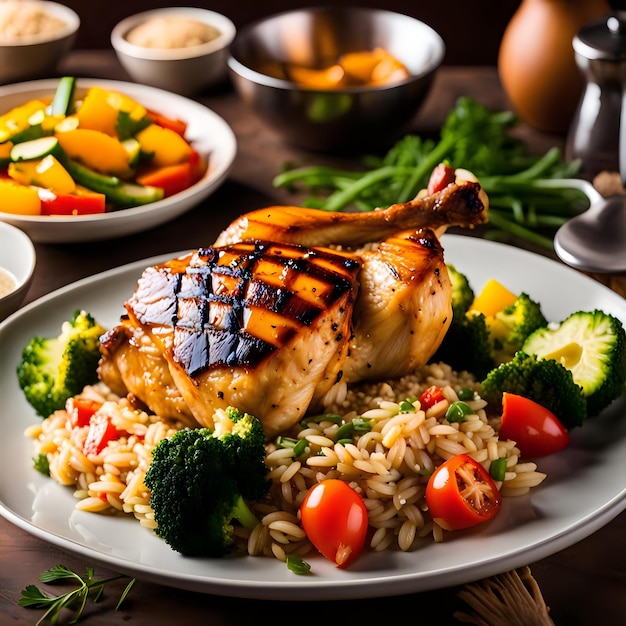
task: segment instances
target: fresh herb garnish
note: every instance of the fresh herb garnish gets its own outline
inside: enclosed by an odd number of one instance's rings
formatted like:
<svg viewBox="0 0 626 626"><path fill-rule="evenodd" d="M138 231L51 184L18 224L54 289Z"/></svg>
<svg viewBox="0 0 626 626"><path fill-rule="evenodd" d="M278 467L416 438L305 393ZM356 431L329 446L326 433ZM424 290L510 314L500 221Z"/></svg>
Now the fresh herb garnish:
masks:
<svg viewBox="0 0 626 626"><path fill-rule="evenodd" d="M447 116L437 139L412 135L400 138L383 157L363 156L361 171L348 170L325 166L311 166L285 170L274 178L273 185L295 191L302 189L313 195L302 201L304 206L331 211L342 211L349 208L366 211L408 201L426 187L432 170L441 162L472 171L489 197L489 221L484 236L495 239L519 238L540 247L552 250L554 233L561 224L588 208L589 200L580 190L569 185L567 179L576 176L580 168L580 162L566 163L556 146L540 156L529 154L524 142L512 133L518 123L518 117L510 111L494 112L469 97L461 97Z"/></svg>
<svg viewBox="0 0 626 626"><path fill-rule="evenodd" d="M81 576L62 565L57 565L52 568L43 572L38 578L43 583L50 584L67 580L77 581L78 586L72 590L57 596L47 594L35 585L29 585L22 591L22 595L18 602L19 605L28 608L45 610L43 616L38 620L37 626L46 622L56 624L63 609L68 609L74 613L73 618L68 623L75 623L79 621L84 612L88 599L91 598L94 603L99 601L102 597L105 585L109 583L127 577L119 575L104 579L95 579L93 568L86 568L85 576ZM116 604L115 610L118 610L133 586L135 579L131 578Z"/></svg>

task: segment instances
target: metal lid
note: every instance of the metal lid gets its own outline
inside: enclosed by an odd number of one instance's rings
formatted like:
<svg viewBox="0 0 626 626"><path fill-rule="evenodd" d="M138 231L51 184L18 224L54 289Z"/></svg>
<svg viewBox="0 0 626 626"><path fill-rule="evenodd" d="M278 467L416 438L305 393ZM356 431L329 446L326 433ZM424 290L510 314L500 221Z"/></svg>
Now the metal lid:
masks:
<svg viewBox="0 0 626 626"><path fill-rule="evenodd" d="M591 60L597 60L618 61L626 59L626 11L615 11L600 19L592 22L584 26L573 39L573 45L575 52Z"/></svg>

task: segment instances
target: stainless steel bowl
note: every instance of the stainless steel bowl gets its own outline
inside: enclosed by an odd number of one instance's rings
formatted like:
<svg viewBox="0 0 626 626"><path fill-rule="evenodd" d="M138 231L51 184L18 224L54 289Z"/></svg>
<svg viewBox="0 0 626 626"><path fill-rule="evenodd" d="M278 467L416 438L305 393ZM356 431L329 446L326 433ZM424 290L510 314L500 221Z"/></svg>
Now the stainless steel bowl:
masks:
<svg viewBox="0 0 626 626"><path fill-rule="evenodd" d="M416 114L428 93L437 70L443 61L446 49L443 40L431 27L417 19L387 10L349 7L316 7L279 13L242 28L231 45L228 62L230 76L237 91L265 123L281 134L287 142L312 150L330 152L350 152L386 143L399 134ZM409 78L389 86L371 86L326 90L307 88L267 72L268 67L293 63L314 68L326 67L335 62L340 55L349 52L371 50L377 47L385 49L405 65L411 74Z"/></svg>

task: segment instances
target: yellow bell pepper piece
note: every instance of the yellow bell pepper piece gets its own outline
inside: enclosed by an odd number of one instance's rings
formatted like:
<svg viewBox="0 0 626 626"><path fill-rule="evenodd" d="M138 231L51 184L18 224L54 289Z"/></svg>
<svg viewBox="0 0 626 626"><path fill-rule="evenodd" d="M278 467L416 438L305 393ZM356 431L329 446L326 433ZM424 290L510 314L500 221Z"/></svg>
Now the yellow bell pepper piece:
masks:
<svg viewBox="0 0 626 626"><path fill-rule="evenodd" d="M129 175L131 169L129 165L130 155L119 140L101 131L81 127L65 132L58 132L56 136L62 149L69 157L78 161L90 168L105 174L125 177Z"/></svg>
<svg viewBox="0 0 626 626"><path fill-rule="evenodd" d="M0 116L0 142L4 142L17 133L27 128L30 124L30 119L33 114L40 110L45 109L46 103L41 100L36 99L27 102L24 104L14 108Z"/></svg>
<svg viewBox="0 0 626 626"><path fill-rule="evenodd" d="M13 214L30 215L36 216L41 214L41 203L39 198L38 191L36 187L22 185L11 180L7 179L0 179L0 211Z"/></svg>
<svg viewBox="0 0 626 626"><path fill-rule="evenodd" d="M48 189L58 193L67 194L75 191L76 185L71 176L58 160L54 156L50 154L39 160L14 162L10 164L8 168L9 176L16 181L25 185L34 185Z"/></svg>
<svg viewBox="0 0 626 626"><path fill-rule="evenodd" d="M87 92L81 106L76 113L81 128L97 130L111 136L116 136L116 126L120 111L128 112L133 120L141 120L148 113L144 107L128 96L99 87L92 87Z"/></svg>
<svg viewBox="0 0 626 626"><path fill-rule="evenodd" d="M493 316L507 306L511 305L516 301L517 296L495 279L491 278L487 282L479 294L475 297L470 309L475 311L482 312L486 317Z"/></svg>
<svg viewBox="0 0 626 626"><path fill-rule="evenodd" d="M154 154L151 164L155 167L162 167L179 164L189 159L192 149L188 142L179 134L172 130L155 124L152 124L135 135L140 144L142 151L147 154Z"/></svg>

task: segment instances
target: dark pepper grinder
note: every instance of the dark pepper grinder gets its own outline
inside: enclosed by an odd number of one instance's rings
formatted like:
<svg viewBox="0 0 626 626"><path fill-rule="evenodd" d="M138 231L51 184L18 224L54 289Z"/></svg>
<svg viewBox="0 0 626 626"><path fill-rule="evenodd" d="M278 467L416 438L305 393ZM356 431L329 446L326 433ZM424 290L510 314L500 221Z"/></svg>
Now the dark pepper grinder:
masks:
<svg viewBox="0 0 626 626"><path fill-rule="evenodd" d="M567 160L581 159L581 175L591 178L601 171L620 171L622 182L626 181L626 12L618 11L585 25L573 39L576 62L583 74L586 83L577 109L567 135L565 153Z"/></svg>

